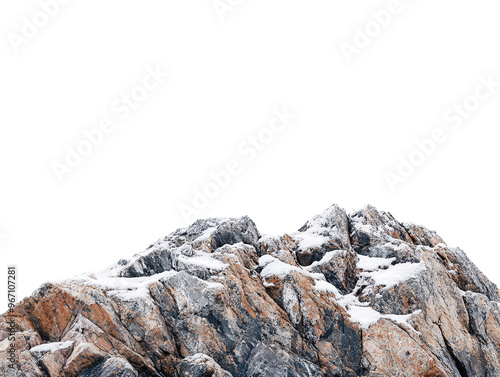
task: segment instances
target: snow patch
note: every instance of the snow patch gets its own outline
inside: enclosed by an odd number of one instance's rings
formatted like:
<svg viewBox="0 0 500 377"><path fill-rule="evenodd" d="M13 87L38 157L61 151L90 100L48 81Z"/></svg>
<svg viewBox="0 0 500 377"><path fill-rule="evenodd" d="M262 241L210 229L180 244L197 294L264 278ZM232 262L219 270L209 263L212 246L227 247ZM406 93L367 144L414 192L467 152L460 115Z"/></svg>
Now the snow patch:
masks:
<svg viewBox="0 0 500 377"><path fill-rule="evenodd" d="M315 285L315 289L318 291L323 292L332 293L334 294L336 298L341 298L342 296L337 288L332 284L326 281L322 280L317 280Z"/></svg>
<svg viewBox="0 0 500 377"><path fill-rule="evenodd" d="M313 262L312 264L306 267L304 267L308 270L309 270L317 266L325 264L331 261L331 259L338 253L343 251L340 250L336 250L328 252L327 252L320 261Z"/></svg>
<svg viewBox="0 0 500 377"><path fill-rule="evenodd" d="M71 347L72 345L73 347L73 341L69 341L67 342L60 342L48 343L37 346L34 347L30 349L30 352L44 353L53 352Z"/></svg>
<svg viewBox="0 0 500 377"><path fill-rule="evenodd" d="M193 257L187 257L183 255L178 255L178 260L183 263L188 264L204 267L215 270L222 270L228 267L229 265L213 258L210 254L200 251L202 252L197 252L197 255Z"/></svg>
<svg viewBox="0 0 500 377"><path fill-rule="evenodd" d="M119 298L126 301L131 300L141 299L149 296L149 287L150 285L163 279L171 277L177 274L177 272L172 270L145 277L126 278L120 277L102 277L94 278L84 275L69 279L64 280L63 282L72 282L81 283L93 286L97 286L108 291L108 294Z"/></svg>
<svg viewBox="0 0 500 377"><path fill-rule="evenodd" d="M412 263L408 262L394 265L385 270L378 270L370 272L362 272L360 276L373 279L376 285L381 286L385 286L385 289L388 289L400 283L412 278L416 278L422 272L426 270L425 263L422 262L418 263Z"/></svg>
<svg viewBox="0 0 500 377"><path fill-rule="evenodd" d="M149 296L149 288L151 284L170 278L179 273L178 271L171 270L147 277L123 278L125 277L103 278L93 278L89 276L78 276L72 279L65 280L65 282L73 282L86 284L92 286L96 286L107 291L107 294L125 301L138 300L150 297ZM224 287L223 284L216 282L210 282L200 279L208 289L219 289Z"/></svg>
<svg viewBox="0 0 500 377"><path fill-rule="evenodd" d="M293 266L289 264L285 263L270 255L265 255L259 258L259 266L264 268L259 275L264 278L276 276L283 278L290 274L290 273L294 271L310 277L314 279L324 279L324 275L316 273L311 273L304 269L300 267Z"/></svg>
<svg viewBox="0 0 500 377"><path fill-rule="evenodd" d="M353 224L356 231L361 231L368 234L374 233L376 230L372 225L360 223L361 222L356 222Z"/></svg>
<svg viewBox="0 0 500 377"><path fill-rule="evenodd" d="M312 232L311 230L315 228L309 228L306 232L302 232L294 233L292 236L298 240L298 246L300 250L304 250L318 248L320 247L330 240L330 238L326 236L322 236Z"/></svg>
<svg viewBox="0 0 500 377"><path fill-rule="evenodd" d="M262 234L258 241L259 242L263 243L271 241L278 240L283 236L279 234Z"/></svg>
<svg viewBox="0 0 500 377"><path fill-rule="evenodd" d="M212 358L207 355L202 353L197 353L199 354L192 355L185 358L184 357L184 361L191 363L197 363L197 364L206 362L214 360Z"/></svg>
<svg viewBox="0 0 500 377"><path fill-rule="evenodd" d="M383 258L371 257L360 255L358 255L359 260L357 264L357 268L367 271L372 271L380 269L389 267L397 258Z"/></svg>
<svg viewBox="0 0 500 377"><path fill-rule="evenodd" d="M195 242L200 241L204 241L210 237L215 230L217 230L217 227L215 226L207 228L200 236L199 236L193 241Z"/></svg>
<svg viewBox="0 0 500 377"><path fill-rule="evenodd" d="M350 317L351 321L358 323L362 329L367 329L372 325L376 323L381 319L388 319L400 324L408 326L415 331L408 321L415 315L420 314L422 310L418 310L409 315L405 315L383 314L375 310L367 304L361 302L352 293L342 297L337 303L346 310Z"/></svg>
<svg viewBox="0 0 500 377"><path fill-rule="evenodd" d="M419 310L413 313L408 315L390 315L382 314L369 307L351 306L348 311L352 321L359 323L362 329L368 329L372 325L376 323L381 319L388 319L399 324L406 325L412 328L408 321L412 318L413 315L419 314Z"/></svg>

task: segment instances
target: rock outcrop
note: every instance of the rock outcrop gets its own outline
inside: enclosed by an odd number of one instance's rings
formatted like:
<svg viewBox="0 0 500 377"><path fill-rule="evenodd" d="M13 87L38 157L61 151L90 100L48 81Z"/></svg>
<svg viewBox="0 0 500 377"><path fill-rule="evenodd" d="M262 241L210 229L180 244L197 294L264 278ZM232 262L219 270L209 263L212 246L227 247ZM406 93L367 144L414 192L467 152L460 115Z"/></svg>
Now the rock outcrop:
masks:
<svg viewBox="0 0 500 377"><path fill-rule="evenodd" d="M63 282L47 283L0 318L0 375L11 377L29 376L52 377L136 377L143 376L244 377L361 376L500 377L500 299L498 289L474 265L461 250L448 247L436 233L420 226L398 222L390 213L380 212L369 206L350 215L335 205L305 224L299 231L281 236L262 236L250 218L198 220L188 228L180 229L128 260L120 260L115 266L100 273L83 275ZM10 356L10 349L15 349L15 361Z"/></svg>

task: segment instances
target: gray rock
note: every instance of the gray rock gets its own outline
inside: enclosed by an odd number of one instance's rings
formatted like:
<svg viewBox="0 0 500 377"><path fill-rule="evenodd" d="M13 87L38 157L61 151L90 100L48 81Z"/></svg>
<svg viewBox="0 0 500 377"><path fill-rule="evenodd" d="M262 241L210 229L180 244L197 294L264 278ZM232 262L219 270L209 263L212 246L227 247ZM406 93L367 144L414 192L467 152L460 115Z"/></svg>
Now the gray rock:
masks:
<svg viewBox="0 0 500 377"><path fill-rule="evenodd" d="M247 371L247 377L288 377L288 367L281 361L278 358L268 347L261 343L259 343L252 352L249 359Z"/></svg>
<svg viewBox="0 0 500 377"><path fill-rule="evenodd" d="M199 377L233 377L230 373L222 369L221 366L210 357L206 355L202 354L198 354L191 356L184 359L179 363L179 372L180 376Z"/></svg>
<svg viewBox="0 0 500 377"><path fill-rule="evenodd" d="M95 366L87 370L80 375L80 377L138 377L138 373L130 364L126 359L120 358L112 357L107 359Z"/></svg>

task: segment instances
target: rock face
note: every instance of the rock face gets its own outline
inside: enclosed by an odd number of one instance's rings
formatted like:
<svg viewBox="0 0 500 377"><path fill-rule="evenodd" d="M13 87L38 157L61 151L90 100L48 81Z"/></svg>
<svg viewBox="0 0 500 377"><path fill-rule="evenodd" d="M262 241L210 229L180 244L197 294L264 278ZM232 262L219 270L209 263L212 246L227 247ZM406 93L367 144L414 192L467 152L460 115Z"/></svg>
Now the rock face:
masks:
<svg viewBox="0 0 500 377"><path fill-rule="evenodd" d="M176 376L212 377L392 376L491 377L500 376L500 292L471 262L461 250L449 248L437 234L422 227L398 222L393 216L369 206L350 215L336 205L305 224L299 231L276 237L262 236L249 218L199 220L189 227L178 230L129 260L121 260L109 270L56 283L47 283L0 318L0 376L100 377ZM15 350L14 369L9 352L12 346ZM15 340L8 338L13 325Z"/></svg>

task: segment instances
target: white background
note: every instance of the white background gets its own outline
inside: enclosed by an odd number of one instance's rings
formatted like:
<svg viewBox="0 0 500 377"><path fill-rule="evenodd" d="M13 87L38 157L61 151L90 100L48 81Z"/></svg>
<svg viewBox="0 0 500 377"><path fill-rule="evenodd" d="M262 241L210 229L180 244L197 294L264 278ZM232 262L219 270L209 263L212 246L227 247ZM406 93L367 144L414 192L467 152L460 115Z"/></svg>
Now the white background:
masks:
<svg viewBox="0 0 500 377"><path fill-rule="evenodd" d="M342 42L353 45L358 27L362 30L374 19L373 12L387 10L389 1L353 1L243 0L220 18L211 0L195 1L143 0L69 1L15 53L9 32L21 35L25 16L30 21L41 8L38 1L17 0L0 3L0 26L4 37L0 46L0 185L0 312L6 308L6 265L17 264L19 269L19 299L28 295L44 282L103 268L121 258L127 258L186 223L178 208L181 203L189 206L195 189L203 190L210 181L209 172L221 171L230 160L240 161L240 171L197 217L249 215L263 233L289 233L335 202L350 212L369 203L403 221L417 222L437 231L450 246L461 246L489 277L499 284L498 267L500 251L497 240L499 204L498 157L500 87L455 131L442 119L445 111L475 93L479 76L500 79L500 5L497 0L470 1L460 0L401 0L400 11L348 62L340 47ZM109 116L117 127L60 183L51 164L65 161L66 149L83 140L82 131L92 129ZM446 131L447 138L393 193L383 175L388 171L397 172L399 156L407 158L416 147L416 140L428 138L437 126ZM147 68L160 66L171 75L124 120L111 110L111 103L143 81ZM269 125L274 110L286 108L298 116L249 162L237 146Z"/></svg>

